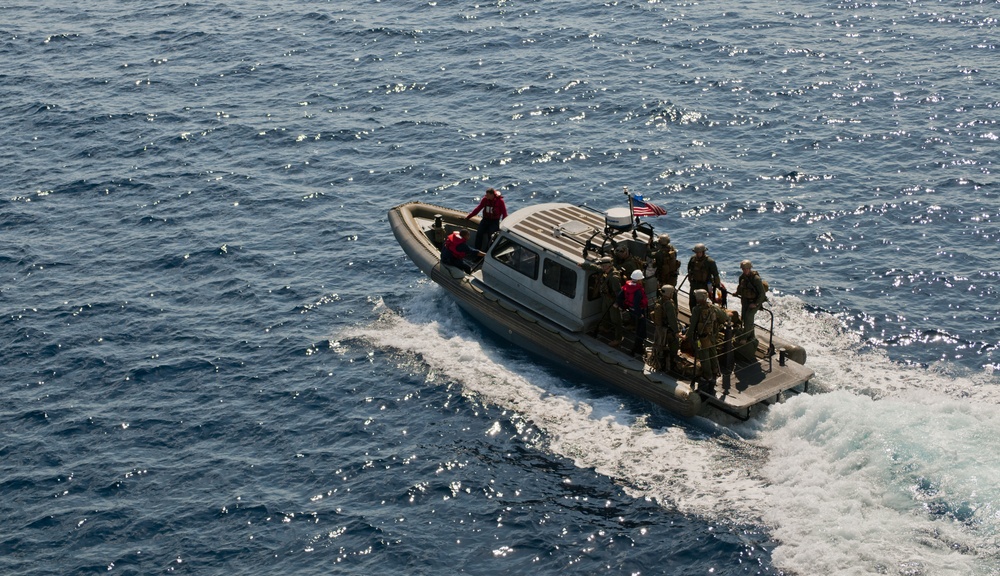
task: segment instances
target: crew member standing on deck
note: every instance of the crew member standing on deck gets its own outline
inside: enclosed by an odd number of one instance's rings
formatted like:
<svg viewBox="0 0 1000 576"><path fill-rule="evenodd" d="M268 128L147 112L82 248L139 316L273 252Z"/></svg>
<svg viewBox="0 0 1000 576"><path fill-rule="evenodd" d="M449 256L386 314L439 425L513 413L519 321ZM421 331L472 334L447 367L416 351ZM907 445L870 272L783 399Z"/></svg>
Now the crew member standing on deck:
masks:
<svg viewBox="0 0 1000 576"><path fill-rule="evenodd" d="M630 251L627 244L621 243L614 249L614 263L624 278L628 278L634 270L638 270L642 269L642 264Z"/></svg>
<svg viewBox="0 0 1000 576"><path fill-rule="evenodd" d="M699 243L692 248L694 254L689 260L687 268L690 291L689 296L689 309L693 310L696 304L695 293L698 289L705 290L707 294L713 294L721 285L721 279L716 262L706 254L707 248L705 244Z"/></svg>
<svg viewBox="0 0 1000 576"><path fill-rule="evenodd" d="M580 267L586 270L600 273L599 288L603 303L603 313L598 328L598 334L602 331L610 333L611 340L609 345L613 347L619 346L623 338L623 322L620 309L615 304L616 298L622 287L621 277L614 266L612 257L604 256L598 260L596 264L586 261L580 264Z"/></svg>
<svg viewBox="0 0 1000 576"><path fill-rule="evenodd" d="M692 310L690 321L690 326L685 335L689 347L694 350L699 366L700 384L708 388L714 386L718 369L713 365L717 365L717 316L709 299L707 291L702 288L693 291L696 304Z"/></svg>
<svg viewBox="0 0 1000 576"><path fill-rule="evenodd" d="M678 363L679 339L679 327L677 317L676 306L674 302L675 292L675 287L670 284L659 288L659 297L653 312L654 338L654 357L661 371L669 371L675 369Z"/></svg>
<svg viewBox="0 0 1000 576"><path fill-rule="evenodd" d="M744 260L740 263L741 269L741 274L736 292L741 302L741 315L743 323L744 333L754 337L754 330L755 314L762 304L767 300L766 289L758 272L754 270L750 260Z"/></svg>
<svg viewBox="0 0 1000 576"><path fill-rule="evenodd" d="M617 297L616 306L629 312L635 323L635 339L631 352L632 356L641 354L645 349L645 343L647 331L647 314L648 302L645 290L643 285L644 275L642 271L637 269L633 271Z"/></svg>
<svg viewBox="0 0 1000 576"><path fill-rule="evenodd" d="M498 232L501 220L507 217L507 212L504 200L500 192L493 188L488 188L478 206L466 216L466 220L472 218L482 211L482 217L478 227L475 242L475 248L481 251L487 249L492 236Z"/></svg>
<svg viewBox="0 0 1000 576"><path fill-rule="evenodd" d="M650 257L656 272L657 283L659 287L668 286L676 286L679 275L680 263L677 258L677 252L675 248L671 243L669 235L665 233L659 236L655 247ZM676 291L673 294L674 303L676 304Z"/></svg>

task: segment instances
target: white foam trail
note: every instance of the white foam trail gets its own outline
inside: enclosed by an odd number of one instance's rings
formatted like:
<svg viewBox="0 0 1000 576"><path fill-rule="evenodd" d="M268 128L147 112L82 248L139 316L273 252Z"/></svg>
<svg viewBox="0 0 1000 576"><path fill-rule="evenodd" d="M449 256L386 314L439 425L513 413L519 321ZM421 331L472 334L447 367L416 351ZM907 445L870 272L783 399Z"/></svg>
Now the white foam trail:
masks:
<svg viewBox="0 0 1000 576"><path fill-rule="evenodd" d="M484 352L478 336L442 291L434 287L413 301L403 317L383 308L381 319L376 325L354 328L340 336L364 338L376 345L419 354L433 371L462 383L464 391L490 404L513 410L544 432L551 452L572 459L580 468L591 468L618 481L631 496L653 498L681 511L715 518L756 522L762 516L754 500L741 497L746 492L760 493L764 484L753 472L753 460L745 456L755 449L734 437L722 442L704 441L711 434L686 422L674 426L651 428L647 423L648 415L628 413L615 398L594 399L584 390L548 373L532 360L507 357L494 362L495 351ZM741 444L743 449L734 450L730 443Z"/></svg>
<svg viewBox="0 0 1000 576"><path fill-rule="evenodd" d="M807 347L819 393L801 396L777 406L752 423L732 427L732 434L714 434L713 424L698 420L650 428L646 414L631 413L611 397L595 399L584 390L548 373L532 361L483 347L476 331L441 290L431 284L401 316L383 308L380 323L354 329L342 336L363 338L378 346L419 354L433 371L461 383L465 392L490 404L513 410L545 433L547 449L617 480L633 497L648 497L685 513L700 515L712 521L760 522L769 526L778 544L772 555L776 566L800 574L997 574L997 538L1000 534L1000 421L997 417L996 378L987 374L955 379L942 371L900 366L880 354L858 354L859 343L831 317L808 314L796 298L776 298L774 306L783 334Z"/></svg>
<svg viewBox="0 0 1000 576"><path fill-rule="evenodd" d="M839 320L828 314L814 315L804 311L801 300L795 297L776 297L772 303L776 323L782 336L805 346L808 352L807 364L817 373L810 385L824 391L845 390L879 399L918 388L940 392L946 396L1000 405L1000 375L985 371L975 374L942 362L925 369L914 366L905 366L891 361L883 351L858 352L861 342L856 334L845 332Z"/></svg>
<svg viewBox="0 0 1000 576"><path fill-rule="evenodd" d="M918 390L880 401L842 391L794 399L768 412L759 439L770 450L761 472L769 480L764 493L766 518L779 545L772 553L776 564L800 574L988 574L996 561L1000 495L1000 465L996 456L1000 451L1000 428L995 407L941 398L939 394Z"/></svg>
<svg viewBox="0 0 1000 576"><path fill-rule="evenodd" d="M996 377L987 373L956 378L939 369L931 370L894 364L882 353L858 353L856 338L841 331L832 317L813 318L802 311L797 299L783 299L776 305L783 326L790 326L791 339L803 343L810 351L808 362L817 373L815 381L829 393L797 397L770 410L760 421L747 425L744 431L768 450L761 472L767 481L762 508L779 546L772 552L775 564L800 574L998 574L1000 523L1000 424Z"/></svg>

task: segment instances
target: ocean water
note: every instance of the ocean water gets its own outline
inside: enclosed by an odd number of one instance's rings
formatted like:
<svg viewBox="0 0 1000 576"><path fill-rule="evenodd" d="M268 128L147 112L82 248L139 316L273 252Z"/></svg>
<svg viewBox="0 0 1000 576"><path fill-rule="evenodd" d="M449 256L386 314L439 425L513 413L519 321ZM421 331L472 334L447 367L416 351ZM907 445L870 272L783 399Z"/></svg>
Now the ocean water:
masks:
<svg viewBox="0 0 1000 576"><path fill-rule="evenodd" d="M1000 214L997 38L1000 4L985 1L779 2L356 1L40 2L0 6L0 160L3 166L0 224L0 574L809 574L1000 575ZM643 401L571 376L484 333L408 261L389 230L385 210L412 198L470 210L488 185L502 189L511 210L549 200L619 208L624 186L669 209L652 223L682 249L704 241L732 285L747 257L770 283L778 332L808 348L813 393L792 398L747 423L679 419Z"/></svg>

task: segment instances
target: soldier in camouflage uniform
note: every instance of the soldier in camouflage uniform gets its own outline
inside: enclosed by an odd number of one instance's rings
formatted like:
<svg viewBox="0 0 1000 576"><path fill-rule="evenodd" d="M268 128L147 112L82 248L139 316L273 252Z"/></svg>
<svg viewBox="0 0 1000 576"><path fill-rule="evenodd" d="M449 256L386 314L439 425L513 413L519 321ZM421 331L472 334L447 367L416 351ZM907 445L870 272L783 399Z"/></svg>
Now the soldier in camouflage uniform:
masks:
<svg viewBox="0 0 1000 576"><path fill-rule="evenodd" d="M677 251L672 245L668 234L662 234L658 237L656 245L650 257L653 265L656 270L656 276L659 286L676 286L679 274L680 263L677 258ZM676 290L673 297L676 305Z"/></svg>
<svg viewBox="0 0 1000 576"><path fill-rule="evenodd" d="M583 269L600 273L599 286L602 297L603 313L599 325L599 330L611 332L613 340L609 344L616 347L621 343L623 336L623 324L621 310L614 305L618 294L622 288L622 282L620 274L614 266L612 257L605 256L599 259L596 264L586 261L580 265Z"/></svg>
<svg viewBox="0 0 1000 576"><path fill-rule="evenodd" d="M675 368L679 347L679 330L676 307L674 300L676 293L675 287L671 285L665 285L659 289L659 297L653 311L654 339L654 358L660 370L669 371Z"/></svg>
<svg viewBox="0 0 1000 576"><path fill-rule="evenodd" d="M635 256L631 255L627 245L623 243L615 247L614 258L614 263L623 278L628 278L634 270L643 270L642 264Z"/></svg>
<svg viewBox="0 0 1000 576"><path fill-rule="evenodd" d="M696 303L694 294L698 289L706 290L706 295L710 289L714 293L721 285L721 279L716 262L706 254L707 248L705 244L699 243L692 248L694 254L689 260L687 268L690 289L689 298L689 307L692 311Z"/></svg>
<svg viewBox="0 0 1000 576"><path fill-rule="evenodd" d="M717 345L718 327L716 321L716 313L705 289L698 289L693 292L696 304L692 311L690 325L685 337L691 348L695 350L700 369L700 380L709 385L714 385L719 370L712 364L718 365L717 354Z"/></svg>
<svg viewBox="0 0 1000 576"><path fill-rule="evenodd" d="M755 337L754 328L755 314L762 304L767 300L766 289L758 272L753 269L751 260L743 260L740 265L742 273L735 293L741 300L741 315L744 331L744 337Z"/></svg>

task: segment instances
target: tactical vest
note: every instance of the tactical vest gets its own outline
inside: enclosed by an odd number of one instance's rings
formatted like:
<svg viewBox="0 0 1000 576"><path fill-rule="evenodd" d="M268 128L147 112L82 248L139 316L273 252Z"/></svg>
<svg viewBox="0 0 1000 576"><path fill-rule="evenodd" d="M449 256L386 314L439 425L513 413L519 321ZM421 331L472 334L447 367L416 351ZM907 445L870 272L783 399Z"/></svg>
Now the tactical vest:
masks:
<svg viewBox="0 0 1000 576"><path fill-rule="evenodd" d="M710 264L715 262L711 257L706 256L702 259L692 258L690 261L689 277L693 287L697 282L700 285L707 283L710 278Z"/></svg>
<svg viewBox="0 0 1000 576"><path fill-rule="evenodd" d="M617 289L614 284L621 286L621 281L617 271L612 268L612 269L605 273L603 273L600 291L601 295L607 298L614 299L617 297ZM617 283L612 281L617 280Z"/></svg>
<svg viewBox="0 0 1000 576"><path fill-rule="evenodd" d="M704 338L715 335L716 329L716 313L712 310L713 306L709 303L699 304L696 309L700 308L695 327L696 335L700 338Z"/></svg>
<svg viewBox="0 0 1000 576"><path fill-rule="evenodd" d="M666 327L671 327L672 325L676 325L676 311L674 308L673 303L668 298L665 303L662 298L654 307L653 320L655 326ZM673 318L673 322L671 322L671 315Z"/></svg>
<svg viewBox="0 0 1000 576"><path fill-rule="evenodd" d="M676 273L680 265L676 257L676 251L673 247L668 245L657 250L655 254L654 263L657 270L657 274L658 280L662 283L677 277Z"/></svg>
<svg viewBox="0 0 1000 576"><path fill-rule="evenodd" d="M750 276L740 275L736 293L740 298L755 302L760 295L757 290L753 282L754 278L760 279L759 273L754 270ZM765 292L766 292L768 288L765 282L761 278L761 284Z"/></svg>
<svg viewBox="0 0 1000 576"><path fill-rule="evenodd" d="M643 268L641 261L633 255L630 255L619 261L616 255L615 262L618 268L625 277L630 277L632 272L635 270L642 270Z"/></svg>

